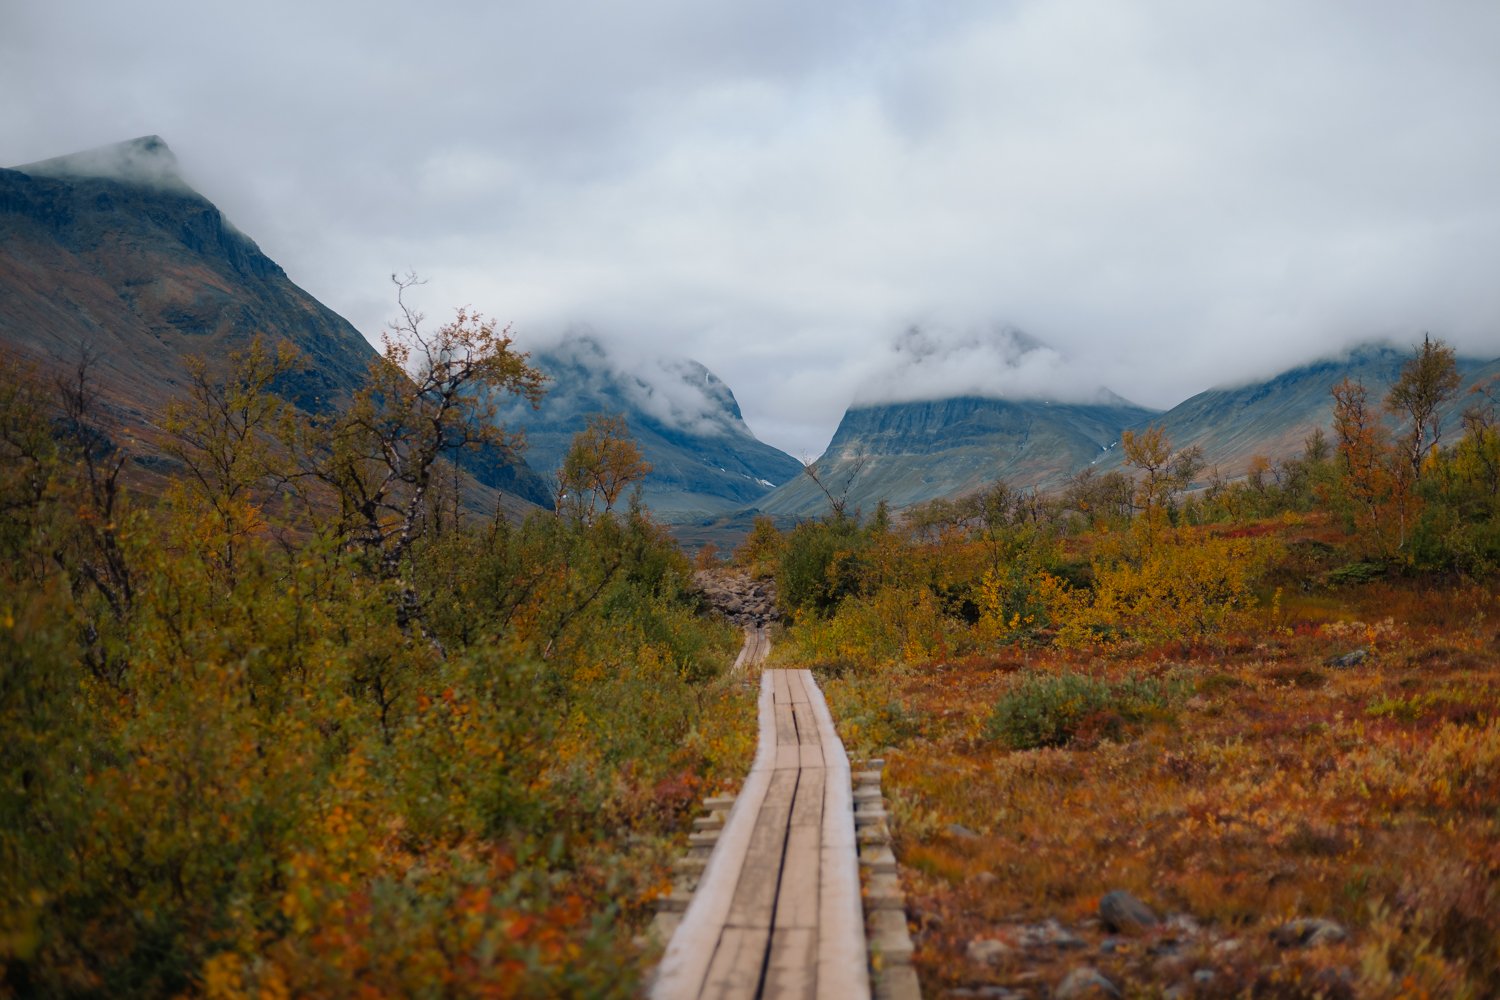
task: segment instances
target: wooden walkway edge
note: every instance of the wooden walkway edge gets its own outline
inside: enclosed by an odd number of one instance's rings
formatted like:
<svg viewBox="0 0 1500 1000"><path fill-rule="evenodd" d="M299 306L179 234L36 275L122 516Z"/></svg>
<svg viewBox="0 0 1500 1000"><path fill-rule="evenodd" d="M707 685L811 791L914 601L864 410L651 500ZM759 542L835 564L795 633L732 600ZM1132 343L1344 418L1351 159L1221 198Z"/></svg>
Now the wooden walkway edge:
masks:
<svg viewBox="0 0 1500 1000"><path fill-rule="evenodd" d="M651 996L657 1000L684 1000L711 997L819 997L860 1000L870 995L849 762L820 690L808 671L763 671L759 701L759 740L754 764L732 808L692 898L658 968Z"/></svg>

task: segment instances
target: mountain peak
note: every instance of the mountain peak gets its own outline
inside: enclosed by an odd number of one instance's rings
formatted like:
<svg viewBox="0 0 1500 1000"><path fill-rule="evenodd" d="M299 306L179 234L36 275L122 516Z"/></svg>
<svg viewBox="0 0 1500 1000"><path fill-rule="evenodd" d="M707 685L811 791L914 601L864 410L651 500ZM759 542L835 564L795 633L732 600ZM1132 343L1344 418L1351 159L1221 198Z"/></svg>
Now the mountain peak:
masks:
<svg viewBox="0 0 1500 1000"><path fill-rule="evenodd" d="M66 178L103 178L152 187L191 191L190 187L182 177L177 158L165 141L158 135L149 135L14 167L16 171L35 176Z"/></svg>

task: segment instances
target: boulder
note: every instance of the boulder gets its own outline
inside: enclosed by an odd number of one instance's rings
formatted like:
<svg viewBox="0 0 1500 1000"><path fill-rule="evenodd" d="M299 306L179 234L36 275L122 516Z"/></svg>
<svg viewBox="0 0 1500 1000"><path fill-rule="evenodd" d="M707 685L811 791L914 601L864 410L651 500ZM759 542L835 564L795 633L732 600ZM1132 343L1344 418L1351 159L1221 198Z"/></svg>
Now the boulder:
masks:
<svg viewBox="0 0 1500 1000"><path fill-rule="evenodd" d="M1302 948L1342 942L1348 938L1348 932L1343 926L1334 921L1324 918L1298 918L1283 924L1271 931L1270 937L1275 944L1283 948Z"/></svg>
<svg viewBox="0 0 1500 1000"><path fill-rule="evenodd" d="M1100 998L1120 998L1122 995L1119 989L1108 979L1091 967L1078 967L1070 971L1053 992L1056 1000L1100 1000Z"/></svg>
<svg viewBox="0 0 1500 1000"><path fill-rule="evenodd" d="M1098 910L1100 919L1107 928L1116 933L1138 934L1158 925L1160 921L1152 909L1132 894L1124 890L1113 890L1100 899Z"/></svg>

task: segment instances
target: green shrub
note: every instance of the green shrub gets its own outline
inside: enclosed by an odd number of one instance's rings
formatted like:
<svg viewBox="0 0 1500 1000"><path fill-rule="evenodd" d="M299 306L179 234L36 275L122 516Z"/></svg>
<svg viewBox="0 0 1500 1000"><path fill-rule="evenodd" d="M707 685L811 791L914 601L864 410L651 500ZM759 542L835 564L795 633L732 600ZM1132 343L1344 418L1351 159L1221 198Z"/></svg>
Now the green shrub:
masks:
<svg viewBox="0 0 1500 1000"><path fill-rule="evenodd" d="M988 735L1017 750L1066 745L1085 735L1117 737L1125 725L1168 713L1184 692L1186 684L1173 678L1162 679L1133 675L1114 681L1071 672L1056 674L1031 673L997 702L988 726Z"/></svg>
<svg viewBox="0 0 1500 1000"><path fill-rule="evenodd" d="M786 611L804 610L822 615L829 614L847 597L858 592L863 571L863 557L869 545L869 539L853 518L836 517L826 521L808 521L800 524L789 534L776 574L779 600Z"/></svg>
<svg viewBox="0 0 1500 1000"><path fill-rule="evenodd" d="M1342 566L1330 571L1327 576L1328 583L1333 586L1365 584L1386 575L1386 567L1381 563L1365 561L1359 561Z"/></svg>
<svg viewBox="0 0 1500 1000"><path fill-rule="evenodd" d="M820 670L822 687L847 749L855 755L877 755L889 746L902 744L921 733L921 721L902 699L900 670L893 670L874 674L864 673L841 677L824 673Z"/></svg>

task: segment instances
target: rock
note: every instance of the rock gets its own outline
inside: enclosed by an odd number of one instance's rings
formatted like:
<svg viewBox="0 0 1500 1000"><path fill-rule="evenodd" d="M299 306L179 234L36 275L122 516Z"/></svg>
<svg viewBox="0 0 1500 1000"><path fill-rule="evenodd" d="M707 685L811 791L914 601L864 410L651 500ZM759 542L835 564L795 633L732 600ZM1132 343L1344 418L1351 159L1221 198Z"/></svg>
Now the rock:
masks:
<svg viewBox="0 0 1500 1000"><path fill-rule="evenodd" d="M1056 1000L1098 1000L1098 998L1119 998L1123 995L1116 986L1096 970L1089 967L1079 967L1070 971L1053 992Z"/></svg>
<svg viewBox="0 0 1500 1000"><path fill-rule="evenodd" d="M1356 666L1364 662L1369 656L1368 650L1364 648L1359 648L1340 656L1335 656L1324 660L1324 665L1335 668L1344 669Z"/></svg>
<svg viewBox="0 0 1500 1000"><path fill-rule="evenodd" d="M1204 968L1199 968L1193 972L1192 977L1193 982L1197 985L1206 985L1210 983L1215 979L1216 975L1215 970Z"/></svg>
<svg viewBox="0 0 1500 1000"><path fill-rule="evenodd" d="M969 880L981 886L992 886L1000 882L1000 877L992 871L986 870L977 873L971 876Z"/></svg>
<svg viewBox="0 0 1500 1000"><path fill-rule="evenodd" d="M697 571L694 576L695 584L707 602L728 619L741 626L764 625L777 617L774 581L753 579L743 570L724 567L719 569Z"/></svg>
<svg viewBox="0 0 1500 1000"><path fill-rule="evenodd" d="M1086 947L1086 942L1081 938L1064 927L1056 919L1049 919L1042 923L1022 928L1019 937L1021 946L1026 948L1049 947L1060 949L1073 949Z"/></svg>
<svg viewBox="0 0 1500 1000"><path fill-rule="evenodd" d="M1151 908L1127 891L1115 889L1101 898L1098 909L1100 919L1106 927L1117 933L1138 934L1159 924L1159 919Z"/></svg>
<svg viewBox="0 0 1500 1000"><path fill-rule="evenodd" d="M1270 937L1274 943L1283 948L1294 948L1311 947L1342 942L1348 938L1348 931L1341 925L1325 918L1300 918L1285 923L1271 931Z"/></svg>
<svg viewBox="0 0 1500 1000"><path fill-rule="evenodd" d="M1179 913L1169 917L1165 924L1168 930L1180 937L1196 937L1202 933L1201 925L1190 915Z"/></svg>
<svg viewBox="0 0 1500 1000"><path fill-rule="evenodd" d="M1007 957L1014 953L1014 949L1007 943L1001 940L990 938L977 938L968 942L966 949L966 957L973 963L982 965L991 966L998 964Z"/></svg>
<svg viewBox="0 0 1500 1000"><path fill-rule="evenodd" d="M979 838L979 833L959 823L951 823L946 828L949 835L957 839L970 840Z"/></svg>

